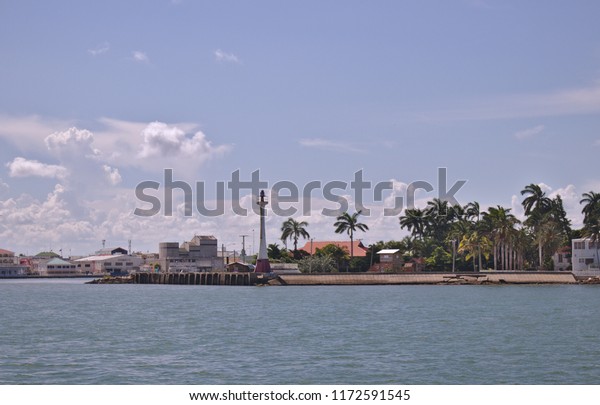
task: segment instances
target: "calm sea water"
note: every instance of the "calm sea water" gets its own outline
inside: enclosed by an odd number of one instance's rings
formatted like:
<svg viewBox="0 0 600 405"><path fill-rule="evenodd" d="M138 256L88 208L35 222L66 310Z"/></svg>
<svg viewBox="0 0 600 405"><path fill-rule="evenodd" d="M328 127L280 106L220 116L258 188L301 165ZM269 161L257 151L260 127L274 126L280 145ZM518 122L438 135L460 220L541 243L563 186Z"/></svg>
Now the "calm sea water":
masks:
<svg viewBox="0 0 600 405"><path fill-rule="evenodd" d="M0 280L0 384L436 384L600 384L600 289L595 286L408 286L248 287L121 285L86 285L80 280Z"/></svg>

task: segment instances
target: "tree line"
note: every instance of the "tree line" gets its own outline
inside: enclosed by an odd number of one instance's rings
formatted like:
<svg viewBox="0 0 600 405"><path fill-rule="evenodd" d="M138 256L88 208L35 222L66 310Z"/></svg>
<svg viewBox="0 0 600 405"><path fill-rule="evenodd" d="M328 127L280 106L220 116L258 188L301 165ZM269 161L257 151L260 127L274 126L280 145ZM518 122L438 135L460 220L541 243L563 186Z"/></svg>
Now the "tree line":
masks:
<svg viewBox="0 0 600 405"><path fill-rule="evenodd" d="M338 217L333 225L336 234L347 234L351 243L349 252L335 245L316 250L313 255L298 249L298 240L310 238L307 222L290 218L283 222L281 229L281 239L286 247L288 241L293 243L293 251L275 244L269 245L268 251L270 259L297 263L303 272L366 271L377 259L373 254L384 248L400 249L406 261L416 258L423 258L428 271L447 271L455 266L458 271L477 271L483 269L506 270L553 270L552 256L565 246L570 246L571 239L585 237L595 244L597 260L600 264L600 194L592 191L583 194L580 202L584 217L583 228L574 230L565 210L561 196L549 197L538 184L529 184L521 192L525 218L522 222L513 215L510 209L499 205L483 211L478 202L471 202L465 205L451 205L447 202L436 198L428 202L425 208L406 209L399 219L400 228L408 231L410 235L399 241L378 242L369 246L367 257L354 258L353 243L357 232L368 232L368 226L360 221L361 211L351 214L346 212Z"/></svg>

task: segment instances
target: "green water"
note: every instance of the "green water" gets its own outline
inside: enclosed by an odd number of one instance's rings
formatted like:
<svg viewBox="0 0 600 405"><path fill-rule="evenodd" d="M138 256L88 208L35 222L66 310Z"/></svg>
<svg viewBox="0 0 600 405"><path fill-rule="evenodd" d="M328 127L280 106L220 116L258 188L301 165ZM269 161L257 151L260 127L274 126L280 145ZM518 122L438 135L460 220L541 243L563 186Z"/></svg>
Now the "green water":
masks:
<svg viewBox="0 0 600 405"><path fill-rule="evenodd" d="M598 384L600 375L600 289L596 286L370 286L294 287L247 287L124 285L85 285L78 280L0 280L0 384L431 384Z"/></svg>

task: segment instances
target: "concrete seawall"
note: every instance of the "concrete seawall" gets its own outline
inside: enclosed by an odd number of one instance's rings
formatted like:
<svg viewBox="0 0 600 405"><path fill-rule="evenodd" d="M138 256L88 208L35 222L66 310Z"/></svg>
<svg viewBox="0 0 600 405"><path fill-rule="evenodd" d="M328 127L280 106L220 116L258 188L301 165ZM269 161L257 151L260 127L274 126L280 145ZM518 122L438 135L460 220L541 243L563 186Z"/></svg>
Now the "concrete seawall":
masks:
<svg viewBox="0 0 600 405"><path fill-rule="evenodd" d="M136 284L191 285L217 285L238 286L271 285L294 286L339 285L475 285L498 284L575 284L579 282L572 273L558 272L502 272L454 274L450 273L412 273L392 274L370 273L320 274L293 274L270 277L255 273L203 272L196 273L136 273L128 278L129 282Z"/></svg>
<svg viewBox="0 0 600 405"><path fill-rule="evenodd" d="M274 282L283 285L388 285L440 285L471 284L475 285L492 284L573 284L578 283L572 273L542 272L523 273L507 272L499 272L497 273L459 274L437 273L384 274L357 273L353 274L314 274L282 275Z"/></svg>

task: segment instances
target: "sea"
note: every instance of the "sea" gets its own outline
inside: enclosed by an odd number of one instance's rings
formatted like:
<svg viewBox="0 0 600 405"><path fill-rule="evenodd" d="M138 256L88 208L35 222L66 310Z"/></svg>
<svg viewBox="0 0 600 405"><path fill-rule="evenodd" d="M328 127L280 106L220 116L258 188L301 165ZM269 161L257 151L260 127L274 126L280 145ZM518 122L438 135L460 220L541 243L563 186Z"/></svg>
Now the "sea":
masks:
<svg viewBox="0 0 600 405"><path fill-rule="evenodd" d="M577 384L594 385L600 383L600 287L579 285L425 286L365 286L255 287L148 285L86 285L82 279L26 279L22 280L0 280L0 384L150 384L154 385L193 384L324 384L465 385L512 384L535 385Z"/></svg>

